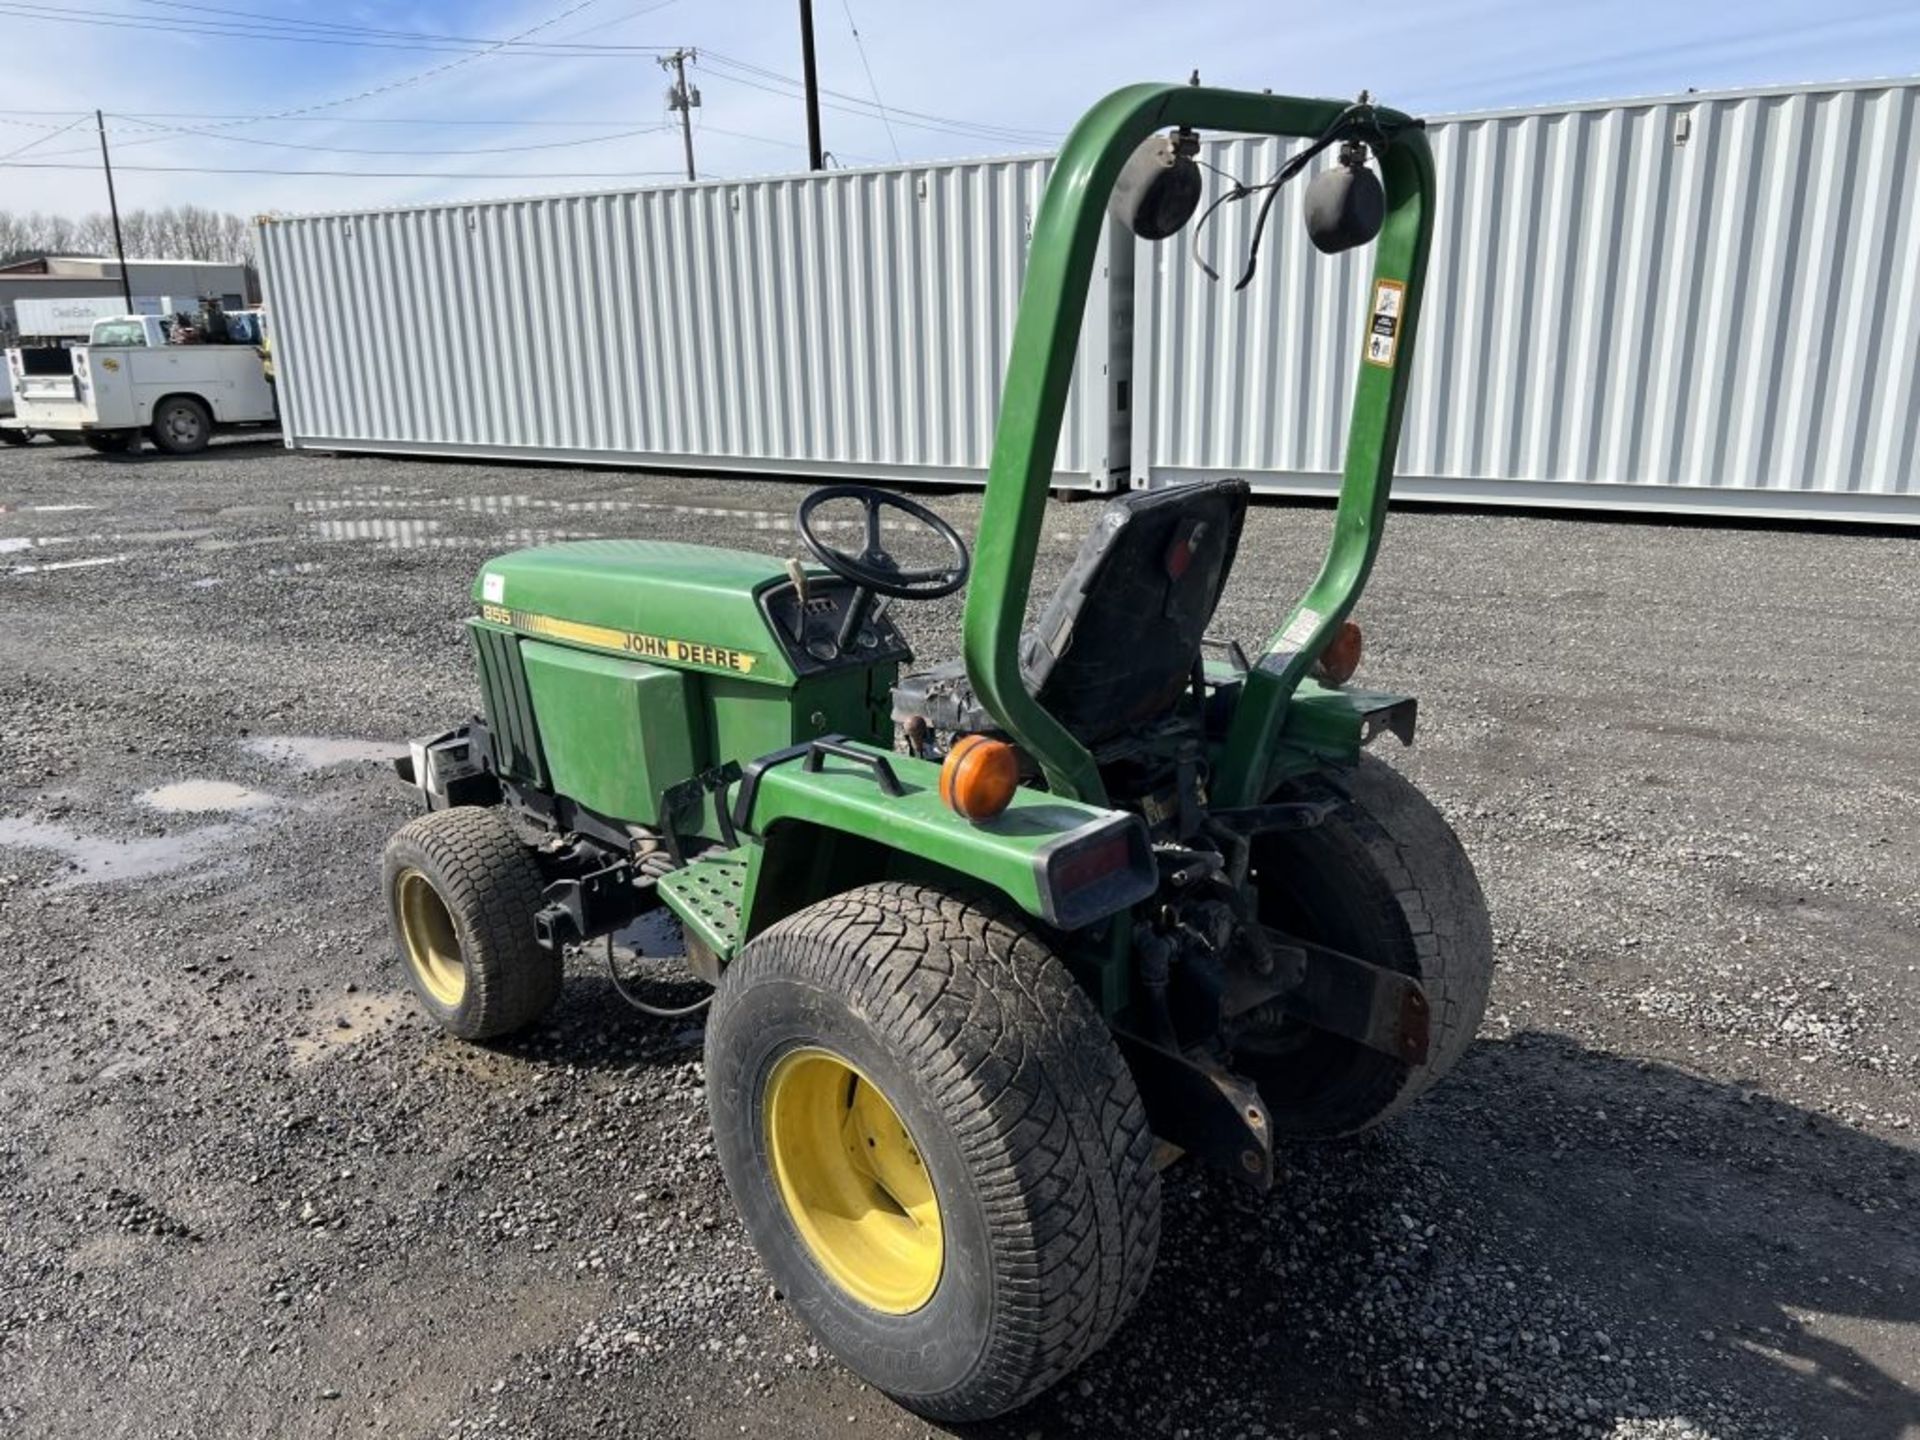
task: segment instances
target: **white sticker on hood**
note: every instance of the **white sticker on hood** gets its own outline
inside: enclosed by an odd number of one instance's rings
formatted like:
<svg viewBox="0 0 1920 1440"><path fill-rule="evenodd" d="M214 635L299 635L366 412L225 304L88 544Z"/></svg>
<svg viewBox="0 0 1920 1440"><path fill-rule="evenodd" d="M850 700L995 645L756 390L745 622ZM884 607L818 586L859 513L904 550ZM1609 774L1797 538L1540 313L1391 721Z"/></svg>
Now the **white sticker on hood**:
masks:
<svg viewBox="0 0 1920 1440"><path fill-rule="evenodd" d="M496 573L485 573L482 578L483 602L494 604L504 603L504 576Z"/></svg>

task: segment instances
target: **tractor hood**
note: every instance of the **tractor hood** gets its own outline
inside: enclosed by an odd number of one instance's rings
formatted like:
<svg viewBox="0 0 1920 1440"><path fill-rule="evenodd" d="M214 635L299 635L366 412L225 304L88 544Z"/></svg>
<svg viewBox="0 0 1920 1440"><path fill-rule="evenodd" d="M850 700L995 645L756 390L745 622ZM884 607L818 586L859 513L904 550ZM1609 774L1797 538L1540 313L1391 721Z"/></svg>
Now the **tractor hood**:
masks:
<svg viewBox="0 0 1920 1440"><path fill-rule="evenodd" d="M782 562L760 554L661 541L613 539L561 543L512 552L487 562L472 590L486 620L541 638L697 670L731 674L754 681L790 685L794 669L770 630L757 596L768 587L789 582Z"/></svg>

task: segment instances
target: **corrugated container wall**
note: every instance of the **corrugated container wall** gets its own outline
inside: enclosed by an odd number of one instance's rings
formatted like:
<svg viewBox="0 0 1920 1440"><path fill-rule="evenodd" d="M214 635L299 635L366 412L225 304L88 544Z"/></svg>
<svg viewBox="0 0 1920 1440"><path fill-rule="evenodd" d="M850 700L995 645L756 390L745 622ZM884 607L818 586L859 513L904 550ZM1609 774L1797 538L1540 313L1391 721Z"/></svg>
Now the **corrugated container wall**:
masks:
<svg viewBox="0 0 1920 1440"><path fill-rule="evenodd" d="M1920 520L1920 85L1905 83L1788 90L1446 119L1430 126L1439 186L1436 234L1395 494L1458 500ZM1232 296L1258 201L1222 208L1201 242L1227 283L1209 283L1182 246L1164 245L1135 272L1144 389L1133 419L1133 483L1138 486L1231 472L1270 490L1317 492L1336 487L1363 318L1365 259L1315 253L1297 222L1297 201L1276 211L1252 287ZM1284 146L1267 139L1215 142L1205 159L1254 181L1277 171Z"/></svg>
<svg viewBox="0 0 1920 1440"><path fill-rule="evenodd" d="M1905 81L1701 95L1446 118L1430 125L1439 183L1435 244L1395 493L1451 501L1718 511L1920 522L1920 82ZM1028 237L1050 162L1029 157L268 222L261 241L281 358L289 444L928 480L984 479ZM1087 312L1055 483L1151 486L1214 474L1243 474L1270 492L1325 492L1336 486L1364 316L1365 254L1326 259L1305 242L1296 188L1275 207L1254 284L1233 294L1259 202L1221 207L1198 241L1226 281L1210 283L1191 260L1191 232L1155 247L1107 238ZM1250 181L1269 177L1288 147L1268 139L1211 141L1205 159Z"/></svg>
<svg viewBox="0 0 1920 1440"><path fill-rule="evenodd" d="M1031 224L1051 163L1042 157L269 220L260 229L290 446L637 463L876 477L980 479L987 466ZM1077 380L1056 464L1060 485L1111 485L1107 424L1105 306L1096 306L1083 337L1079 374L1096 376L1093 395Z"/></svg>

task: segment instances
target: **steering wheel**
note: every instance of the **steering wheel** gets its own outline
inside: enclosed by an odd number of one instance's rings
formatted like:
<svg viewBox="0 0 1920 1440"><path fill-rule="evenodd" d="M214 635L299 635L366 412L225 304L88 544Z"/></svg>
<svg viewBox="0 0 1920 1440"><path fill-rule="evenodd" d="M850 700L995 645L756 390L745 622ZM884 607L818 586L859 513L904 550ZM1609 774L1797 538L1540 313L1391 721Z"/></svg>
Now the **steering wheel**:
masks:
<svg viewBox="0 0 1920 1440"><path fill-rule="evenodd" d="M860 484L846 483L817 488L799 504L795 527L819 562L850 583L873 594L911 600L937 599L953 593L965 585L971 565L967 544L948 522L926 506L896 494ZM947 546L953 559L950 565L928 569L902 570L883 546L881 511L894 508L934 532ZM865 536L863 551L855 556L827 544L813 528L812 517L820 505L842 499L858 500L864 508Z"/></svg>

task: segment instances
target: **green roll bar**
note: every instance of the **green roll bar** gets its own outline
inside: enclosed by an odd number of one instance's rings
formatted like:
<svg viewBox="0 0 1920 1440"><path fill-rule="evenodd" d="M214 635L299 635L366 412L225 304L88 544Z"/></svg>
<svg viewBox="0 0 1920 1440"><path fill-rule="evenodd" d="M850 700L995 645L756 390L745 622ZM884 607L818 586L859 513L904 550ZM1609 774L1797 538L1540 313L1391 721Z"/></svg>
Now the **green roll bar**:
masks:
<svg viewBox="0 0 1920 1440"><path fill-rule="evenodd" d="M1107 200L1122 166L1139 142L1167 126L1304 138L1319 137L1348 107L1344 101L1301 99L1193 86L1148 84L1121 88L1097 104L1075 127L1056 161L1033 230L964 614L964 654L970 683L983 705L1041 768L1052 791L1096 806L1107 802L1094 757L1025 689L1017 656L1043 514ZM1375 115L1393 138L1380 162L1388 212L1376 244L1372 298L1383 280L1400 285L1397 340L1387 365L1361 358L1333 536L1321 570L1248 674L1212 784L1211 802L1226 807L1256 803L1268 789L1279 734L1294 690L1356 602L1376 555L1386 512L1432 228L1435 177L1425 133L1398 112L1382 108Z"/></svg>

